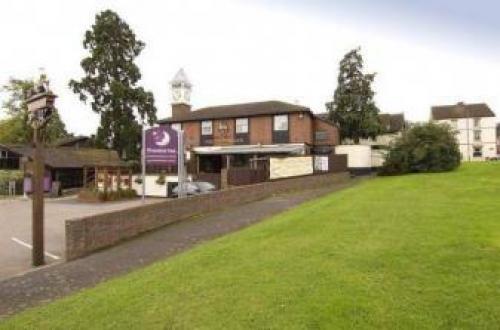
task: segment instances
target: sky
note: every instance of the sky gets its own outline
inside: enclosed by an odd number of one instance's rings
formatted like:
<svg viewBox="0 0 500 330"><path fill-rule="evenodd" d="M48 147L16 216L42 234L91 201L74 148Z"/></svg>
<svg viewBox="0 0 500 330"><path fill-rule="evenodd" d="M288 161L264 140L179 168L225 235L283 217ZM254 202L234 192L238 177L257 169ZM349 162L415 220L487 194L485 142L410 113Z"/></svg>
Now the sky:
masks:
<svg viewBox="0 0 500 330"><path fill-rule="evenodd" d="M465 102L485 102L500 115L500 21L496 17L500 7L495 1L431 0L407 1L384 0L374 1L278 0L274 1L256 0L172 0L168 1L100 0L72 1L54 0L40 1L4 0L0 3L0 28L2 39L0 55L0 84L5 84L10 77L35 78L43 67L50 79L52 88L58 96L57 106L69 132L87 135L94 134L100 118L68 88L68 80L83 77L80 61L87 54L82 45L83 35L93 24L97 13L106 9L115 10L147 45L136 61L142 73L140 84L154 93L160 119L169 116L171 97L169 82L180 67L184 68L193 85L192 104L194 109L206 106L275 99L305 105L315 112L325 112L325 103L331 100L336 85L339 61L350 49L360 46L367 72L377 72L374 88L378 107L385 113L404 113L408 120L419 121L428 120L431 105Z"/></svg>

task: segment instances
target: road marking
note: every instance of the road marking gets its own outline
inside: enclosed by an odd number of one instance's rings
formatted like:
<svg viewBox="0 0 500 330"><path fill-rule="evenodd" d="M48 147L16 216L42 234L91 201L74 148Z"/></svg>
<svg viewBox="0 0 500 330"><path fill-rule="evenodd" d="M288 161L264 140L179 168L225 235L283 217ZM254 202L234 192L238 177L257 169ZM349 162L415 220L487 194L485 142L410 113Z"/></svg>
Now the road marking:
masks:
<svg viewBox="0 0 500 330"><path fill-rule="evenodd" d="M13 237L11 237L11 240L27 248L32 249L32 245L29 244L17 238ZM52 258L56 260L60 260L62 258L58 256L53 254L46 251L43 253L47 256Z"/></svg>

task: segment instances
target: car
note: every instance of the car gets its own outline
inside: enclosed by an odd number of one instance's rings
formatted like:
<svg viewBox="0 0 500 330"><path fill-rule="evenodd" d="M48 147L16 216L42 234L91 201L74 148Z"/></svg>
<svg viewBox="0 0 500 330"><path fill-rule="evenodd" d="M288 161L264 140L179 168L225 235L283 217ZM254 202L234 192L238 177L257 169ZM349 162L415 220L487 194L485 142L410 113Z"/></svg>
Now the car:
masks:
<svg viewBox="0 0 500 330"><path fill-rule="evenodd" d="M209 193L216 190L216 187L212 183L200 181L201 182L185 182L183 185L184 191L187 196L203 194ZM179 186L177 186L172 190L173 196L178 196L179 188Z"/></svg>

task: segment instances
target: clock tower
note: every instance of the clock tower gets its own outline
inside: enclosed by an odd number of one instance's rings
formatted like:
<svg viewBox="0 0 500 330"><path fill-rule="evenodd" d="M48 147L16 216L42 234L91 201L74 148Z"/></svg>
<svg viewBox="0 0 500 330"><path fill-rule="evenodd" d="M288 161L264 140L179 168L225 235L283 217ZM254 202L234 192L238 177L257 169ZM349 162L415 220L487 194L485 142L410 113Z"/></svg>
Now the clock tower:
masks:
<svg viewBox="0 0 500 330"><path fill-rule="evenodd" d="M172 95L172 116L175 120L176 117L181 117L185 114L190 112L191 110L190 100L192 85L187 77L185 71L181 68L176 74L170 83Z"/></svg>

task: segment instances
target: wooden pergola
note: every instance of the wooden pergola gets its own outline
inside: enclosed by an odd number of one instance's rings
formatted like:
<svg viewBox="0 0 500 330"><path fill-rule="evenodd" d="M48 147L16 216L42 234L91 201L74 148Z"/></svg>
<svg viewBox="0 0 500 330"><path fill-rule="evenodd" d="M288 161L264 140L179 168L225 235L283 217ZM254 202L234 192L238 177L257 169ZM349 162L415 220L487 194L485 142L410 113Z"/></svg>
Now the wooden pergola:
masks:
<svg viewBox="0 0 500 330"><path fill-rule="evenodd" d="M132 189L132 168L127 164L123 162L111 162L111 163L95 165L87 165L83 167L84 188L88 188L91 181L95 188L99 188L100 179L102 176L103 184L103 190L106 194L110 187L113 191L113 185L112 178L116 176L116 190L119 190L125 188L122 183L122 179L124 175L127 177L127 181L126 188ZM93 178L88 173L93 171Z"/></svg>

